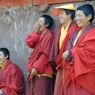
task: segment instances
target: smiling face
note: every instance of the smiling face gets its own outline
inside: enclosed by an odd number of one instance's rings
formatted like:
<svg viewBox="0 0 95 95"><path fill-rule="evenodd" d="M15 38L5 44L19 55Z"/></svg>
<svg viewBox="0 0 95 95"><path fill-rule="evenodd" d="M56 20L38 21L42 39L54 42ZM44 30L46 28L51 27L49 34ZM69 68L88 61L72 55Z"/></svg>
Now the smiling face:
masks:
<svg viewBox="0 0 95 95"><path fill-rule="evenodd" d="M70 16L71 15L67 15L65 11L63 9L62 14L61 12L59 16L60 22L61 24L67 22Z"/></svg>
<svg viewBox="0 0 95 95"><path fill-rule="evenodd" d="M75 14L75 18L76 22L79 27L83 27L87 25L90 21L91 17L91 15L86 16L83 11L79 10L77 10Z"/></svg>
<svg viewBox="0 0 95 95"><path fill-rule="evenodd" d="M2 64L6 61L8 56L5 56L1 50L0 53L0 64Z"/></svg>

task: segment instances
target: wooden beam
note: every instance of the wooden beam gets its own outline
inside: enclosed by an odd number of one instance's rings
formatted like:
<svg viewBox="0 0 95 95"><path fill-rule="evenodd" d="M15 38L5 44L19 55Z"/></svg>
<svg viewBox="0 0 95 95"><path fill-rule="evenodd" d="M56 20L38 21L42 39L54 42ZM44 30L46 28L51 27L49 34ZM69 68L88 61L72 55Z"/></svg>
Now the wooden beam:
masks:
<svg viewBox="0 0 95 95"><path fill-rule="evenodd" d="M75 2L79 2L88 1L86 0L32 0L32 5L36 5L45 4L51 4L64 3Z"/></svg>

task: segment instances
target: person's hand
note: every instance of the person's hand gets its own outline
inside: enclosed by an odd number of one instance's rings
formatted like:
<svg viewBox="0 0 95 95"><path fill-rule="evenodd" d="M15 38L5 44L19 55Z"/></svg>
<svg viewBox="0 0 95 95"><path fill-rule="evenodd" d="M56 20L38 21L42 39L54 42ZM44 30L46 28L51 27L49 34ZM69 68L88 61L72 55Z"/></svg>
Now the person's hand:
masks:
<svg viewBox="0 0 95 95"><path fill-rule="evenodd" d="M38 71L36 70L38 69L32 68L31 74L32 76L37 75Z"/></svg>
<svg viewBox="0 0 95 95"><path fill-rule="evenodd" d="M34 25L33 30L37 32L39 32L40 26L39 22L36 22Z"/></svg>
<svg viewBox="0 0 95 95"><path fill-rule="evenodd" d="M69 51L65 51L62 56L62 58L66 60L69 55Z"/></svg>
<svg viewBox="0 0 95 95"><path fill-rule="evenodd" d="M3 92L1 88L0 91L0 95L3 95Z"/></svg>

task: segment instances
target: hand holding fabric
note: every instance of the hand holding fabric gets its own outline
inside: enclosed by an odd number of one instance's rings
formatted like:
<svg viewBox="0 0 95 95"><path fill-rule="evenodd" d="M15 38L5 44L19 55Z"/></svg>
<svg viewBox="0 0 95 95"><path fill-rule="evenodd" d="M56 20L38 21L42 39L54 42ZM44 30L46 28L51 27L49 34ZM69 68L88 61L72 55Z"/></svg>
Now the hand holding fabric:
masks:
<svg viewBox="0 0 95 95"><path fill-rule="evenodd" d="M69 51L65 51L62 56L62 57L65 61L69 55Z"/></svg>
<svg viewBox="0 0 95 95"><path fill-rule="evenodd" d="M40 26L39 22L36 22L34 25L33 29L35 32L39 32Z"/></svg>
<svg viewBox="0 0 95 95"><path fill-rule="evenodd" d="M36 70L38 69L32 68L31 74L32 76L37 75L38 71Z"/></svg>
<svg viewBox="0 0 95 95"><path fill-rule="evenodd" d="M0 89L0 95L6 95L4 94L2 89Z"/></svg>

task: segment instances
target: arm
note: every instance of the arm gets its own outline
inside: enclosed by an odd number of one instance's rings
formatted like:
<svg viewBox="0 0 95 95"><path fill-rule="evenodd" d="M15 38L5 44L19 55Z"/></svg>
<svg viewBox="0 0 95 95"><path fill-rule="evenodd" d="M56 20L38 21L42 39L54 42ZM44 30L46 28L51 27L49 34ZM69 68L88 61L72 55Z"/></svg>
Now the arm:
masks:
<svg viewBox="0 0 95 95"><path fill-rule="evenodd" d="M36 70L40 73L44 73L44 72L47 67L49 63L48 63L50 52L51 47L53 39L53 35L49 34L47 35L46 35L43 41L42 47L39 49L41 49L38 55L38 59L34 62L32 67L36 69L38 69Z"/></svg>
<svg viewBox="0 0 95 95"><path fill-rule="evenodd" d="M9 83L7 83L5 87L4 86L3 90L5 94L6 95L24 95L25 94L24 91L25 91L24 86L24 78L22 73L20 69L19 71L19 68L15 67L16 68L12 67L11 70L10 74Z"/></svg>
<svg viewBox="0 0 95 95"><path fill-rule="evenodd" d="M41 35L39 35L35 32L31 32L26 38L26 43L30 48L34 48L39 40L40 36Z"/></svg>
<svg viewBox="0 0 95 95"><path fill-rule="evenodd" d="M47 67L48 62L48 58L45 54L41 54L41 55L38 60L34 63L33 68L35 68L39 73L43 73L44 72L46 67Z"/></svg>
<svg viewBox="0 0 95 95"><path fill-rule="evenodd" d="M55 38L53 41L52 47L50 52L49 61L49 65L50 63L54 72L57 70L55 70L56 66L56 62L55 58L56 60L55 53Z"/></svg>
<svg viewBox="0 0 95 95"><path fill-rule="evenodd" d="M71 49L71 52L73 56L73 59L72 64L74 64L75 74L76 77L82 74L86 73L90 71L93 71L95 67L95 47L94 49L95 45L95 31L92 31L90 32L83 38L79 44Z"/></svg>
<svg viewBox="0 0 95 95"><path fill-rule="evenodd" d="M34 48L39 40L40 37L39 32L40 25L37 21L34 25L33 30L26 38L26 43L30 48Z"/></svg>

